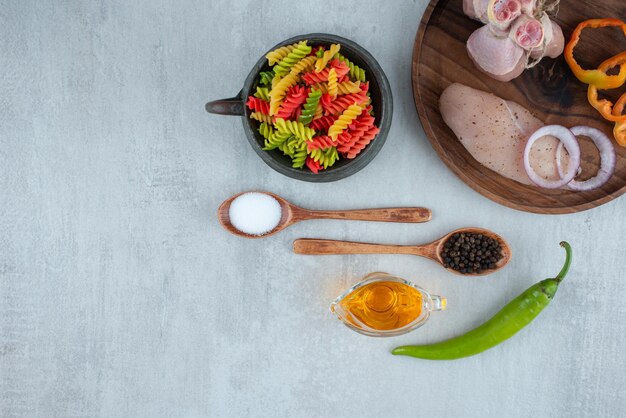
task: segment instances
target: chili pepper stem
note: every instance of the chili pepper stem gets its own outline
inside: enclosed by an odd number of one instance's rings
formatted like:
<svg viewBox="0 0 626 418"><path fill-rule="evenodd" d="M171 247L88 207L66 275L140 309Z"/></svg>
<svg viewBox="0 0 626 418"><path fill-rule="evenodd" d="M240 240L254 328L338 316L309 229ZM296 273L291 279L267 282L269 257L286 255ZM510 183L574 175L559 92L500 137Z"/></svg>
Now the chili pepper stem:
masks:
<svg viewBox="0 0 626 418"><path fill-rule="evenodd" d="M563 241L559 244L565 249L566 253L566 258L563 266L560 272L559 273L555 278L558 284L562 281L568 272L571 264L572 252L571 247L569 243L565 241Z"/></svg>

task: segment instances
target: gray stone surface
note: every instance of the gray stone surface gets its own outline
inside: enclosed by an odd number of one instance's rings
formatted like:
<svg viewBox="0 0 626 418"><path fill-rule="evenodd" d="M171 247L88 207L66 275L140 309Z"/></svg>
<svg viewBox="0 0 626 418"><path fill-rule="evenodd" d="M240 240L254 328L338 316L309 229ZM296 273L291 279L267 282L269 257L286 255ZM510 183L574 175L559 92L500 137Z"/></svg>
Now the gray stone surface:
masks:
<svg viewBox="0 0 626 418"><path fill-rule="evenodd" d="M403 417L408 416L485 417L573 416L614 417L625 414L626 291L624 245L626 198L587 212L565 216L537 216L502 207L473 192L445 168L427 142L414 109L410 87L410 61L415 30L427 2L369 0L333 2L191 0L171 1L64 1L0 0L0 416L132 416ZM374 162L359 174L334 184L307 184L285 178L267 168L247 145L238 118L211 116L202 111L205 101L235 95L256 58L270 46L292 35L316 31L335 33L355 40L376 56L392 82L396 111L388 142ZM405 256L294 256L291 241L301 236L403 243L425 242L466 224L488 227L507 237L515 256L506 270L484 278L460 279L426 260ZM390 339L367 338L351 332L330 315L328 304L338 293L364 275L376 269L400 275L449 298L449 309L412 334ZM268 239L249 241L229 235L218 224L214 211L231 194L254 188L269 189L301 205L316 208L352 208L393 205L426 205L434 210L433 222L423 225L390 225L332 221L303 223ZM530 284L557 272L564 256L557 243L564 238L572 242L576 257L570 276L549 308L529 327L502 346L467 360L439 363L392 357L388 351L398 344L434 342L475 327Z"/></svg>

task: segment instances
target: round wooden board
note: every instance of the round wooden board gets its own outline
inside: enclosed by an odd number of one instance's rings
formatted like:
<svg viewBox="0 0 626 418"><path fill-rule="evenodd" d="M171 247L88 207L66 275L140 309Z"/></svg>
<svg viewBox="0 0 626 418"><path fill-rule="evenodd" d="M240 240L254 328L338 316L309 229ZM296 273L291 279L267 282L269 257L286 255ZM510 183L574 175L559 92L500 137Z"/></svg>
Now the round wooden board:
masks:
<svg viewBox="0 0 626 418"><path fill-rule="evenodd" d="M547 124L559 124L567 126L588 125L601 129L612 138L613 124L604 120L589 104L586 98L586 87L573 76L562 56L556 59L544 58L540 64L508 83L496 81L477 70L467 54L465 43L471 33L482 25L463 14L461 0L431 0L424 14L417 33L413 51L412 76L414 100L423 127L432 145L443 161L453 172L472 188L495 202L523 211L545 214L571 213L590 209L605 203L626 192L626 148L616 146L617 158L616 170L610 181L601 188L587 192L573 192L565 190L547 190L524 185L504 177L482 166L471 156L444 122L439 112L439 98L443 90L452 83L459 82L474 88L490 92L504 99L514 101L525 107ZM559 13L555 19L562 28L567 42L573 30L579 22L594 17L626 18L626 9L622 0L589 1L561 0ZM595 68L604 60L626 49L626 39L618 28L585 30L576 52L576 58L586 68ZM581 141L583 158L583 173L594 173L598 165L598 154L590 141ZM606 96L614 101L626 90L626 86L607 92Z"/></svg>

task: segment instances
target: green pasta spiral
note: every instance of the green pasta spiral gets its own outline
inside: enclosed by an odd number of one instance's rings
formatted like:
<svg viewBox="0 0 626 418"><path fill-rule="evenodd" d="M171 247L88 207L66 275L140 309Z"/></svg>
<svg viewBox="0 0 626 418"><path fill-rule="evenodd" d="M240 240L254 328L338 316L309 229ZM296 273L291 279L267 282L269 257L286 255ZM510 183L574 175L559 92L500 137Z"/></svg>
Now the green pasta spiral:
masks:
<svg viewBox="0 0 626 418"><path fill-rule="evenodd" d="M265 86L270 85L275 75L273 71L263 71L259 73L259 83L263 86Z"/></svg>
<svg viewBox="0 0 626 418"><path fill-rule="evenodd" d="M312 159L322 165L325 169L331 166L338 160L339 156L338 152L336 147L332 146L325 149L316 149L311 151L310 155Z"/></svg>
<svg viewBox="0 0 626 418"><path fill-rule="evenodd" d="M307 45L307 41L301 41L290 53L277 64L273 68L275 74L281 76L285 76L295 64L308 55L311 51L311 47Z"/></svg>
<svg viewBox="0 0 626 418"><path fill-rule="evenodd" d="M318 104L321 98L322 94L321 90L311 90L307 98L300 116L298 120L300 122L305 126L309 125L315 115Z"/></svg>
<svg viewBox="0 0 626 418"><path fill-rule="evenodd" d="M266 87L258 87L257 86L255 94L254 92L254 97L260 98L262 100L270 102L269 91L270 90Z"/></svg>
<svg viewBox="0 0 626 418"><path fill-rule="evenodd" d="M270 65L273 65L283 59L290 52L297 46L297 42L296 44L282 46L266 54L266 58L267 58Z"/></svg>
<svg viewBox="0 0 626 418"><path fill-rule="evenodd" d="M281 145L277 148L281 151L287 156L293 158L295 154L301 147L302 141L297 138L291 135L287 140L280 144Z"/></svg>
<svg viewBox="0 0 626 418"><path fill-rule="evenodd" d="M270 136L266 137L263 149L267 151L278 148L282 150L281 146L289 140L293 135L289 132L279 132L275 130Z"/></svg>
<svg viewBox="0 0 626 418"><path fill-rule="evenodd" d="M365 70L353 63L344 56L338 53L334 56L341 61L345 62L349 69L350 78L354 81L366 82Z"/></svg>
<svg viewBox="0 0 626 418"><path fill-rule="evenodd" d="M286 121L278 117L275 122L275 127L278 133L284 134L285 133L289 133L299 139L303 141L311 141L311 140L315 134L315 130L305 126L300 122L290 121Z"/></svg>
<svg viewBox="0 0 626 418"><path fill-rule="evenodd" d="M289 142L293 139L289 139L289 140L282 143L278 146L278 149L283 152L283 154L291 158L293 158L294 154L294 150L293 148L289 146Z"/></svg>
<svg viewBox="0 0 626 418"><path fill-rule="evenodd" d="M298 138L295 138L292 143L289 144L293 151L292 158L292 168L303 168L308 154L306 142Z"/></svg>
<svg viewBox="0 0 626 418"><path fill-rule="evenodd" d="M266 123L261 123L258 129L258 131L263 137L265 139L264 144L265 145L264 149L270 147L272 147L269 149L277 148L272 145L270 141L270 140L274 134L274 130L272 126Z"/></svg>

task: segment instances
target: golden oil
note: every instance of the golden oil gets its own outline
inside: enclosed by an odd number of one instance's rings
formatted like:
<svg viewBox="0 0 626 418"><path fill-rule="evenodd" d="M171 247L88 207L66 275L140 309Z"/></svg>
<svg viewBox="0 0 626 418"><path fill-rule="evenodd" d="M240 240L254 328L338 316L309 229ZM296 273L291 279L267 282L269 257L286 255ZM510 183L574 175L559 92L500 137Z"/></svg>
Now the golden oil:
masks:
<svg viewBox="0 0 626 418"><path fill-rule="evenodd" d="M372 282L356 289L347 295L338 303L342 310L347 312L346 319L355 326L361 328L365 326L375 330L392 330L400 328L412 323L421 315L423 306L422 293L412 286L396 281L383 281Z"/></svg>

